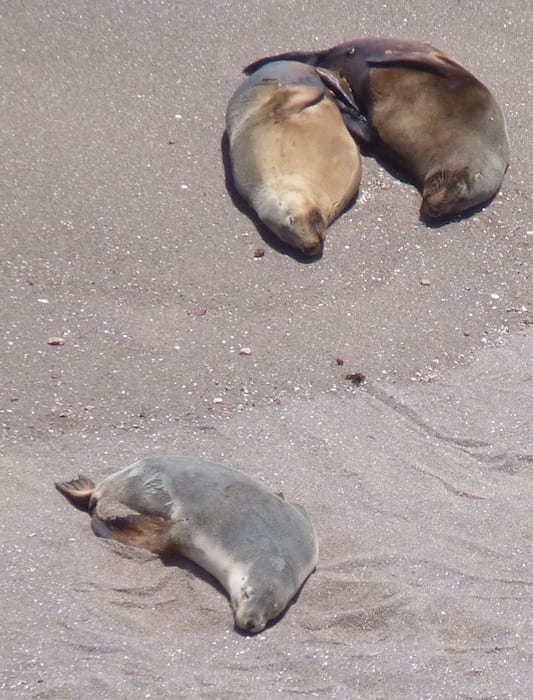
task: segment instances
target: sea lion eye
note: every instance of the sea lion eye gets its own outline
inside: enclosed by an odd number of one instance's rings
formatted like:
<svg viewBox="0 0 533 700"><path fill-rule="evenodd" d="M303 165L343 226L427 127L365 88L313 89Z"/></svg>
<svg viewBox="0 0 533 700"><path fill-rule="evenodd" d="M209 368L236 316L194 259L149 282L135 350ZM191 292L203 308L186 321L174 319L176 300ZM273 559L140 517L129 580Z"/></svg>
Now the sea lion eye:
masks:
<svg viewBox="0 0 533 700"><path fill-rule="evenodd" d="M346 54L347 56L351 56L355 54L356 52L356 50L353 46L346 51Z"/></svg>
<svg viewBox="0 0 533 700"><path fill-rule="evenodd" d="M242 586L241 589L241 595L243 600L248 600L252 595L254 591L253 587L251 586Z"/></svg>
<svg viewBox="0 0 533 700"><path fill-rule="evenodd" d="M462 180L459 180L456 185L456 189L457 195L461 198L465 198L468 194L468 186L466 182Z"/></svg>

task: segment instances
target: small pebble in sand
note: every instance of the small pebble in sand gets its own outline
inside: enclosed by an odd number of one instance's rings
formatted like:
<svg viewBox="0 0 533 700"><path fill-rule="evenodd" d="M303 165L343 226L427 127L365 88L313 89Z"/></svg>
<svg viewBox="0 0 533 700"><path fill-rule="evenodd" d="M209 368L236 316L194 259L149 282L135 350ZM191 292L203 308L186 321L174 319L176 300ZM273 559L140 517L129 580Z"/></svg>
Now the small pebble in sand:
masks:
<svg viewBox="0 0 533 700"><path fill-rule="evenodd" d="M243 347L239 350L239 354L242 355L248 356L252 354L252 351L250 347Z"/></svg>
<svg viewBox="0 0 533 700"><path fill-rule="evenodd" d="M224 400L220 397L216 397L214 398L213 399L213 404L221 404L223 401Z"/></svg>
<svg viewBox="0 0 533 700"><path fill-rule="evenodd" d="M359 372L357 372L353 373L347 374L345 378L350 381L350 382L356 386L360 386L361 384L365 382L366 378L364 374Z"/></svg>
<svg viewBox="0 0 533 700"><path fill-rule="evenodd" d="M344 364L344 360L340 357L337 357L336 359L336 363L338 366L342 366Z"/></svg>
<svg viewBox="0 0 533 700"><path fill-rule="evenodd" d="M431 284L430 280L426 278L421 278L419 282L421 286L428 286Z"/></svg>
<svg viewBox="0 0 533 700"><path fill-rule="evenodd" d="M262 248L257 248L254 252L254 258L262 258L265 254L265 250Z"/></svg>
<svg viewBox="0 0 533 700"><path fill-rule="evenodd" d="M63 338L59 337L52 337L47 340L48 345L55 346L60 346L64 345L65 342Z"/></svg>

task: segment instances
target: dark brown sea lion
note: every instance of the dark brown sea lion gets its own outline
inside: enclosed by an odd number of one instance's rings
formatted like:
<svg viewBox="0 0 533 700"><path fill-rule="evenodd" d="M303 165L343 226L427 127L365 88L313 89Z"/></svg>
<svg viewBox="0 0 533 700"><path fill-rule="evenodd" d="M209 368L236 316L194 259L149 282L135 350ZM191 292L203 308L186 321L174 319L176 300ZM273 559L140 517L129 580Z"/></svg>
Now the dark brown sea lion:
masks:
<svg viewBox="0 0 533 700"><path fill-rule="evenodd" d="M422 192L421 214L430 218L450 216L484 203L498 191L509 163L509 146L504 117L498 104L488 89L466 69L443 52L427 43L380 38L363 38L320 52L295 52L258 60L246 68L245 73L252 73L269 61L294 60L325 68L335 72L349 83L355 101L367 118L367 123L345 116L345 120L353 134L378 155L391 160L407 172Z"/></svg>
<svg viewBox="0 0 533 700"><path fill-rule="evenodd" d="M318 70L302 62L271 62L256 72L239 87L229 102L226 118L230 157L235 184L240 194L256 212L265 225L286 243L310 255L321 253L327 228L355 196L360 183L361 165L359 150L345 125L337 104L330 91L334 90L343 109L351 111L347 103L351 98L343 88L336 74Z"/></svg>

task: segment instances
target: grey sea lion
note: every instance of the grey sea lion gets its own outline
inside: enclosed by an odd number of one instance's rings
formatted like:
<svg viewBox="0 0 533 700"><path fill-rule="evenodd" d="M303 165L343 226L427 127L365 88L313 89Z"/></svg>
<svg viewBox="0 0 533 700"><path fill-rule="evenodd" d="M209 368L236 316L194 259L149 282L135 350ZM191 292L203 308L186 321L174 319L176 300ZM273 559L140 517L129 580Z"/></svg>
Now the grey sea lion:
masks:
<svg viewBox="0 0 533 700"><path fill-rule="evenodd" d="M331 92L342 95L338 102L356 118L358 113L347 86L329 71L318 71L306 64L283 61L269 64L256 72L237 89L228 104L226 120L230 156L235 184L240 194L256 212L265 225L286 243L310 255L319 254L322 250L326 229L356 195L361 180L361 162L359 150L347 129Z"/></svg>
<svg viewBox="0 0 533 700"><path fill-rule="evenodd" d="M259 60L247 67L244 72L253 74L271 61L296 60L333 71L349 83L355 102L367 118L367 122L345 116L346 122L354 135L379 155L393 161L411 177L422 192L421 214L427 218L449 217L484 203L494 196L500 187L509 162L509 145L504 116L497 102L489 90L465 68L439 49L425 43L382 38L362 38L319 52L293 52Z"/></svg>
<svg viewBox="0 0 533 700"><path fill-rule="evenodd" d="M310 520L302 506L287 503L256 480L231 468L194 458L168 456L141 460L107 477L96 486L89 478L81 476L68 482L56 482L56 488L78 507L88 510L92 517L91 525L95 534L160 554L177 553L193 561L217 578L229 594L237 626L249 632L257 633L264 629L267 623L281 614L316 566L318 558L318 543ZM128 515L116 517L112 512L118 504L132 511Z"/></svg>

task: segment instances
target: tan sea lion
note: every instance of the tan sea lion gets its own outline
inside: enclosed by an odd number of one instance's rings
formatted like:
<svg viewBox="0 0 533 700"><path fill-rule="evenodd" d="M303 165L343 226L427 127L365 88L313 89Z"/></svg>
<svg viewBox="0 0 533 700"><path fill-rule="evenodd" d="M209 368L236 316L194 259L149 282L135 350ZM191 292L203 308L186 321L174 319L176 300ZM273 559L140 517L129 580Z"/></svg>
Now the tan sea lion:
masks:
<svg viewBox="0 0 533 700"><path fill-rule="evenodd" d="M432 218L450 216L480 205L495 195L501 184L509 162L509 144L503 112L489 90L465 68L437 48L425 43L392 39L364 38L318 52L294 52L259 60L246 68L244 72L253 73L271 61L298 60L336 72L349 83L355 101L369 121L345 119L352 133L379 155L392 160L409 174L422 192L421 215Z"/></svg>
<svg viewBox="0 0 533 700"><path fill-rule="evenodd" d="M326 71L319 72L306 64L285 61L272 63L257 71L238 88L229 102L226 118L230 157L235 184L240 194L256 212L265 225L286 243L310 255L319 254L322 250L326 229L356 195L361 177L361 163L359 150L349 133L330 90L343 93L343 108L347 108L349 88L344 88L336 76Z"/></svg>
<svg viewBox="0 0 533 700"><path fill-rule="evenodd" d="M96 486L90 479L81 476L71 481L56 483L57 489L76 505L92 514L92 527L95 534L160 554L177 553L193 561L217 578L229 594L237 626L249 632L256 633L262 631L268 622L281 614L317 565L318 543L310 520L302 507L288 503L254 479L231 468L194 458L170 456L141 460L106 478ZM135 513L119 517L112 513L118 504Z"/></svg>

